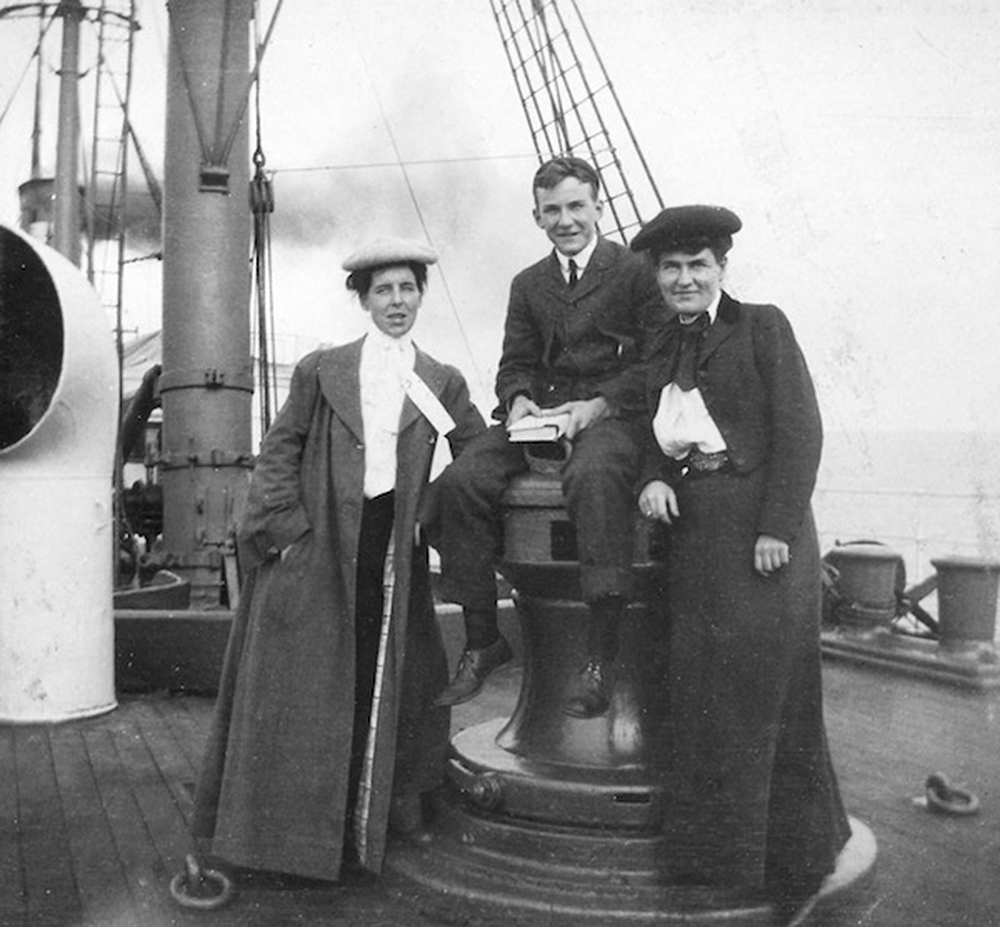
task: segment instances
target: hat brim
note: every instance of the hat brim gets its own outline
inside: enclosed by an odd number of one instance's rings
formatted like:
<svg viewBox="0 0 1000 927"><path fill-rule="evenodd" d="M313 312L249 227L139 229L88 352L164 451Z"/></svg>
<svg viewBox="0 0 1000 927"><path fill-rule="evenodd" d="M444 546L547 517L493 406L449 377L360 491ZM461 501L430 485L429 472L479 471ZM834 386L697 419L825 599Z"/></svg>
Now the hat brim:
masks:
<svg viewBox="0 0 1000 927"><path fill-rule="evenodd" d="M438 262L438 255L432 248L418 241L399 238L381 238L367 243L343 261L342 268L349 272L353 272L396 264L415 263L430 265Z"/></svg>

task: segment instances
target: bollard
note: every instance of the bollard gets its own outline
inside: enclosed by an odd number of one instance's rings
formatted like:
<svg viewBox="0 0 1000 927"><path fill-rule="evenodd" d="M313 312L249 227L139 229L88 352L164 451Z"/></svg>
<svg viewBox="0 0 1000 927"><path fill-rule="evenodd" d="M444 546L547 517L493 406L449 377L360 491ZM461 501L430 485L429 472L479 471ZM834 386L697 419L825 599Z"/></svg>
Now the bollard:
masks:
<svg viewBox="0 0 1000 927"><path fill-rule="evenodd" d="M834 547L822 559L839 572L836 587L838 598L835 614L841 624L858 628L888 627L896 615L896 593L902 591L906 583L902 558L897 552L883 545L865 542L855 542Z"/></svg>
<svg viewBox="0 0 1000 927"><path fill-rule="evenodd" d="M969 557L952 556L931 560L938 575L939 644L946 650L963 649L971 645L986 645L992 648L995 632L1000 561Z"/></svg>

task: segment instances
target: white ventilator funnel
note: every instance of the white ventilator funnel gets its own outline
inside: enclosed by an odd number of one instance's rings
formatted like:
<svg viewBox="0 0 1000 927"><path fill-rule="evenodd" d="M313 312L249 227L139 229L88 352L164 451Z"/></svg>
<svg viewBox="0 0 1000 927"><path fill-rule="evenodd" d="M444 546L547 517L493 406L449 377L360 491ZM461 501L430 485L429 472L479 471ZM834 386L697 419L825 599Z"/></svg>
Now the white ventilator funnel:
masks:
<svg viewBox="0 0 1000 927"><path fill-rule="evenodd" d="M55 251L10 228L0 225L0 722L53 722L99 714L114 708L113 527L112 492L117 412L117 377L112 335L97 297L80 270Z"/></svg>

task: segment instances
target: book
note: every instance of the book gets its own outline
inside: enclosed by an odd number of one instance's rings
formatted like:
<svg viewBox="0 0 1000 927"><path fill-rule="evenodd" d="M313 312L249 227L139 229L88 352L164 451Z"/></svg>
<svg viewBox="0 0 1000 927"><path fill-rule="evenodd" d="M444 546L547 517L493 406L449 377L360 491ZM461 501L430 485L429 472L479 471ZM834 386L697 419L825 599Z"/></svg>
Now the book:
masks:
<svg viewBox="0 0 1000 927"><path fill-rule="evenodd" d="M569 420L569 412L565 412L552 415L529 415L520 419L508 427L508 438L510 442L519 443L554 442L559 440L564 436Z"/></svg>

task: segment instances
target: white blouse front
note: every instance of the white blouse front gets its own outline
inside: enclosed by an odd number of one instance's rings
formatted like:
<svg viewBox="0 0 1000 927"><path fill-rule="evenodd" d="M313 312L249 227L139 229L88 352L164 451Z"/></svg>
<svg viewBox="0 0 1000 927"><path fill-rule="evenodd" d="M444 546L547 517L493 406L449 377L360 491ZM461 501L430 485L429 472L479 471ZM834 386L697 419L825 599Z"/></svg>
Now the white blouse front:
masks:
<svg viewBox="0 0 1000 927"><path fill-rule="evenodd" d="M406 393L406 384L412 373L415 356L414 346L408 335L394 339L373 326L362 344L359 372L361 407L364 432L365 455L364 495L370 499L394 489L396 479L397 445L402 408Z"/></svg>
<svg viewBox="0 0 1000 927"><path fill-rule="evenodd" d="M727 446L719 430L707 409L699 388L684 392L674 383L669 383L662 390L653 423L653 432L663 453L675 459L683 459L694 446L706 454L725 450Z"/></svg>
<svg viewBox="0 0 1000 927"><path fill-rule="evenodd" d="M678 460L685 458L693 447L705 453L714 453L726 450L727 445L706 406L698 387L685 391L672 381L662 388L653 424L654 435L664 454ZM720 290L706 310L713 325L721 300Z"/></svg>

